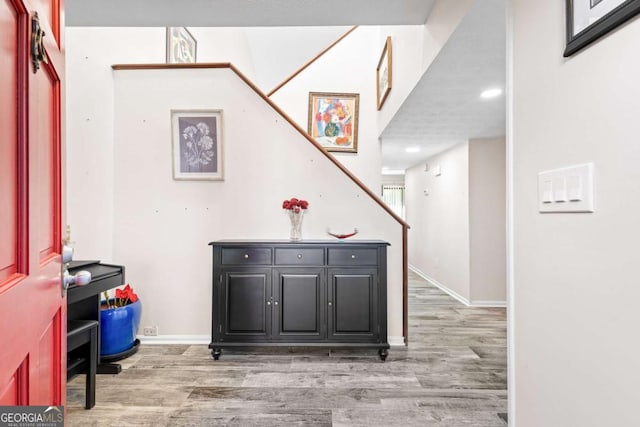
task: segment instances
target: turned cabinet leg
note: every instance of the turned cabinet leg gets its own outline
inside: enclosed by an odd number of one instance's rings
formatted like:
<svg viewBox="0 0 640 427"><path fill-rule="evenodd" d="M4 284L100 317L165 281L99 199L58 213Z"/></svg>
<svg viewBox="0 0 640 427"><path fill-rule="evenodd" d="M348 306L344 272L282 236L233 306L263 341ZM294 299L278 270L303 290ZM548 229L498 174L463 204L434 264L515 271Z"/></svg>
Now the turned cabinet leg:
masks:
<svg viewBox="0 0 640 427"><path fill-rule="evenodd" d="M380 349L379 352L380 359L383 361L385 361L388 355L388 349Z"/></svg>
<svg viewBox="0 0 640 427"><path fill-rule="evenodd" d="M212 355L214 359L215 360L219 360L219 358L221 354L221 349L219 348L213 348L212 351Z"/></svg>

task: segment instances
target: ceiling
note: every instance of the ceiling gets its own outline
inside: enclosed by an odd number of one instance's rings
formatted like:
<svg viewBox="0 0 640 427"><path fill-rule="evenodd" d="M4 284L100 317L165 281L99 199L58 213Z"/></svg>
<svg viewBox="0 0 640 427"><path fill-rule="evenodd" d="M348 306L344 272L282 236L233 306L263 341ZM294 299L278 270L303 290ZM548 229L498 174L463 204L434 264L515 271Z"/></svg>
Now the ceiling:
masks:
<svg viewBox="0 0 640 427"><path fill-rule="evenodd" d="M506 0L475 0L469 11L382 134L382 164L386 169L402 171L458 143L477 138L487 138L505 135L505 95L489 100L481 100L480 93L488 87L505 88L505 66L506 62L505 21ZM117 0L65 0L67 26L191 26L195 27L218 26L246 27L265 26L333 26L356 25L422 25L426 21L436 0L351 0L347 2L334 0ZM409 146L420 148L419 153L408 153L404 150Z"/></svg>
<svg viewBox="0 0 640 427"><path fill-rule="evenodd" d="M479 0L474 3L469 11L411 93L382 133L382 165L392 171L402 170L423 162L428 158L457 144L472 139L492 138L505 135L506 109L504 92L506 68L506 12L504 0ZM483 99L479 95L488 88L501 88L504 94L492 99ZM419 153L408 153L404 150L409 147L420 148Z"/></svg>
<svg viewBox="0 0 640 427"><path fill-rule="evenodd" d="M67 26L192 26L196 27L215 26L321 26L364 25L409 25L424 24L430 12L435 0L348 0L246 0L65 0Z"/></svg>

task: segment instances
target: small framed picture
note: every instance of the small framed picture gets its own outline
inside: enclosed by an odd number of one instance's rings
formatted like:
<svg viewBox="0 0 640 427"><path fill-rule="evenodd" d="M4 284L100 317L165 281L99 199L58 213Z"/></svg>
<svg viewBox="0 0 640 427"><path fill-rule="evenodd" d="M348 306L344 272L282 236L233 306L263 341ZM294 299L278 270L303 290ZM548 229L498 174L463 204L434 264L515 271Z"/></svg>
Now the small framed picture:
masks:
<svg viewBox="0 0 640 427"><path fill-rule="evenodd" d="M223 127L223 110L171 110L173 169L173 179L178 180L223 180Z"/></svg>
<svg viewBox="0 0 640 427"><path fill-rule="evenodd" d="M359 104L359 94L339 93L323 93L311 92L309 95L308 132L315 140L329 151L357 153L358 112Z"/></svg>
<svg viewBox="0 0 640 427"><path fill-rule="evenodd" d="M379 111L382 107L392 87L392 70L391 37L387 37L376 71L377 95L377 108Z"/></svg>
<svg viewBox="0 0 640 427"><path fill-rule="evenodd" d="M566 0L566 8L567 12L566 21L567 26L566 47L563 57L567 57L582 49L622 24L640 12L640 0Z"/></svg>
<svg viewBox="0 0 640 427"><path fill-rule="evenodd" d="M190 32L184 27L166 27L166 34L167 39L166 46L166 59L168 64L179 63L195 63L196 61L197 42Z"/></svg>

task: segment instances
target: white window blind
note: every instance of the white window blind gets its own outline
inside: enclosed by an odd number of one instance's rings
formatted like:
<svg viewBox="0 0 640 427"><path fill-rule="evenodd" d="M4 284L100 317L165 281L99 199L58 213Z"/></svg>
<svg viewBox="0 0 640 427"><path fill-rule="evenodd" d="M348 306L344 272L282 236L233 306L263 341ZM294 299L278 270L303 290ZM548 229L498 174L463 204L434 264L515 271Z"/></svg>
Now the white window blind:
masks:
<svg viewBox="0 0 640 427"><path fill-rule="evenodd" d="M405 220L405 185L382 185L382 198L393 211L399 216Z"/></svg>

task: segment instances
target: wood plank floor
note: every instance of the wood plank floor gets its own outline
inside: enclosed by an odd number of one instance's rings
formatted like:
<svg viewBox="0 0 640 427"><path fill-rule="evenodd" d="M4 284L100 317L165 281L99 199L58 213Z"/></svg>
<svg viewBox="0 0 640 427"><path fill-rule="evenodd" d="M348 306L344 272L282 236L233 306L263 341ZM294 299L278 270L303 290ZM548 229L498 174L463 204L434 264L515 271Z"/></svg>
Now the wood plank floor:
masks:
<svg viewBox="0 0 640 427"><path fill-rule="evenodd" d="M220 361L214 362L206 345L142 345L138 353L122 362L123 370L119 375L98 375L95 408L84 410L84 375L76 377L67 386L67 426L208 426L217 425L266 426L312 425L323 426L506 426L498 414L507 412L506 371L506 309L466 307L411 272L409 283L409 315L410 343L408 347L392 348L386 362L380 362L376 351L338 351L271 349L246 351L224 351Z"/></svg>

